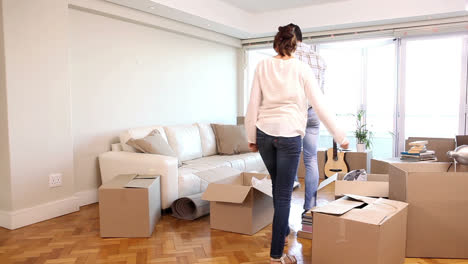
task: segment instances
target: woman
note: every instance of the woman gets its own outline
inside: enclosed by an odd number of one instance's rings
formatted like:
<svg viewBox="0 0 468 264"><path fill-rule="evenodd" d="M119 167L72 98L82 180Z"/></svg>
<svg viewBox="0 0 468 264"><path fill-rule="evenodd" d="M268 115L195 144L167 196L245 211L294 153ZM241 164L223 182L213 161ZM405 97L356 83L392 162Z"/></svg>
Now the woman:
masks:
<svg viewBox="0 0 468 264"><path fill-rule="evenodd" d="M259 151L272 179L274 213L271 248L270 254L272 263L296 263L295 257L283 254L285 240L289 232L288 222L293 185L298 166L302 143L306 128L308 103L313 106L318 116L342 148L348 148L348 142L343 131L336 127L333 116L327 111L325 102L313 72L308 65L292 57L296 47L296 38L293 32L294 28L290 26L282 26L276 35L274 41L274 49L278 54L274 57L263 60L257 66L252 87L250 100L246 116L245 123L250 149L254 151Z"/></svg>

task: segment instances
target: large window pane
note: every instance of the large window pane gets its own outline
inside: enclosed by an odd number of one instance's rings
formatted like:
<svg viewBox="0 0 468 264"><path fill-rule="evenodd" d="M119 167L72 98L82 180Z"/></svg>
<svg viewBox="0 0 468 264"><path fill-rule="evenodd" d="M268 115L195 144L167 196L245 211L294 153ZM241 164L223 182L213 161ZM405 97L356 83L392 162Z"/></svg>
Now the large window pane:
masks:
<svg viewBox="0 0 468 264"><path fill-rule="evenodd" d="M368 129L374 133L372 150L374 157L391 157L393 148L393 134L396 75L396 55L394 41L387 39L352 41L324 45L320 45L319 50L328 65L325 81L325 94L333 99L333 108L338 115L338 119L347 132L350 142L350 147L354 149L356 145L353 131L356 127L356 119L354 115L363 105L367 112L367 119ZM332 138L322 125L319 147L326 148L331 147Z"/></svg>
<svg viewBox="0 0 468 264"><path fill-rule="evenodd" d="M385 44L367 48L367 72L366 76L367 92L367 117L368 129L374 133L372 150L374 158L387 158L392 157L394 140L393 138L396 82L396 60L395 43L392 41Z"/></svg>
<svg viewBox="0 0 468 264"><path fill-rule="evenodd" d="M406 48L406 78L405 101L405 137L419 136L422 137L453 137L458 133L459 125L459 115L460 95L463 37L444 37L446 38L415 40L408 40Z"/></svg>
<svg viewBox="0 0 468 264"><path fill-rule="evenodd" d="M335 44L320 45L320 54L324 59L327 65L327 70L325 76L325 94L333 105L329 105L337 115L340 123L345 129L351 135L355 125L355 120L352 115L357 111L361 103L362 73L362 49L355 43L339 43ZM327 148L332 147L332 138L322 124L320 133L319 144L319 148ZM350 138L351 142L351 147L355 145L354 138Z"/></svg>

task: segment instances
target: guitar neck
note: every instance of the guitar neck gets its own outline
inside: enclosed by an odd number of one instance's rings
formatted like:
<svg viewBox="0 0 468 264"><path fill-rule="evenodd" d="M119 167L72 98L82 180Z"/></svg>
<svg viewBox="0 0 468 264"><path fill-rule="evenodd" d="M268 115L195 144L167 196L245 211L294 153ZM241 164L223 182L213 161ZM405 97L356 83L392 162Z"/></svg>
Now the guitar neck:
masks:
<svg viewBox="0 0 468 264"><path fill-rule="evenodd" d="M333 159L336 160L338 159L337 154L337 145L335 141L333 139Z"/></svg>

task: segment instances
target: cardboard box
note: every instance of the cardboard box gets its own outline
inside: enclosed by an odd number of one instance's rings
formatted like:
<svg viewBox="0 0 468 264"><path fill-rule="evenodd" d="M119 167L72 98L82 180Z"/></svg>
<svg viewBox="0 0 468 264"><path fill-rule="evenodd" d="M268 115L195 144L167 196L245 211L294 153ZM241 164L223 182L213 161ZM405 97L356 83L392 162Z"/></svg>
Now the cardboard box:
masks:
<svg viewBox="0 0 468 264"><path fill-rule="evenodd" d="M326 150L320 150L322 151L318 151L317 156L318 154L317 158L319 169L319 178L321 179L325 179L324 166L325 168L326 158ZM304 178L305 176L305 167L304 169Z"/></svg>
<svg viewBox="0 0 468 264"><path fill-rule="evenodd" d="M161 216L160 191L160 180L159 176L155 179L143 179L144 188L125 188L124 186L134 178L137 174L118 175L114 179L102 185L99 189L99 203L100 231L101 237L151 237L155 225Z"/></svg>
<svg viewBox="0 0 468 264"><path fill-rule="evenodd" d="M329 203L321 207L317 207L312 210L314 220L312 244L312 263L325 264L400 264L405 262L405 249L407 214L407 203L378 198L378 199L359 196L346 196L338 200Z"/></svg>
<svg viewBox="0 0 468 264"><path fill-rule="evenodd" d="M445 258L468 258L468 174L466 166L457 166L457 173L453 172L453 167L448 163L435 162L431 163L407 163L391 164L389 168L389 198L409 203L408 226L408 233L406 253L406 257ZM451 172L447 172L450 166Z"/></svg>
<svg viewBox="0 0 468 264"><path fill-rule="evenodd" d="M371 151L363 152L356 152L352 151L354 152L346 152L345 157L345 162L347 163L349 171L360 169L365 169L368 173L369 171L370 165L370 161L372 157L372 153Z"/></svg>
<svg viewBox="0 0 468 264"><path fill-rule="evenodd" d="M333 182L335 183L335 197L341 197L350 194L363 196L385 198L389 196L389 174L368 174L368 181L348 181L342 180L347 173L338 173L334 175L323 181L319 185L318 190L320 190L328 185Z"/></svg>
<svg viewBox="0 0 468 264"><path fill-rule="evenodd" d="M389 178L388 174L367 174L368 181L348 181L342 180L346 173L338 173L331 177L335 179L335 196L340 197L349 194L372 197L382 197L387 198L389 191Z"/></svg>
<svg viewBox="0 0 468 264"><path fill-rule="evenodd" d="M389 168L389 164L393 162L398 162L399 160L399 158L392 158L388 159L371 159L371 163L370 172L374 174L388 174Z"/></svg>
<svg viewBox="0 0 468 264"><path fill-rule="evenodd" d="M251 186L252 178L262 179L269 176L268 174L250 173L246 173L231 169L234 172L228 177L214 183L210 183L202 196L203 200L210 201L210 224L211 228L238 233L252 235L272 223L274 210L271 189L263 190ZM220 169L220 173L229 173L224 169Z"/></svg>
<svg viewBox="0 0 468 264"><path fill-rule="evenodd" d="M372 157L372 152L346 152L345 157L345 162L347 163L349 171L359 169L366 169L366 171L369 171L370 165L370 161ZM317 160L319 168L319 175L320 179L325 179L324 169L326 161L326 150L321 149L317 153ZM305 177L305 166L303 160L302 153L301 156L298 171L298 177L303 178Z"/></svg>
<svg viewBox="0 0 468 264"><path fill-rule="evenodd" d="M400 160L400 158L388 158L386 159L371 159L371 165L370 172L374 174L388 174L389 172L389 165L392 164L408 164L408 163L412 164L433 163L437 161L416 161L404 160Z"/></svg>

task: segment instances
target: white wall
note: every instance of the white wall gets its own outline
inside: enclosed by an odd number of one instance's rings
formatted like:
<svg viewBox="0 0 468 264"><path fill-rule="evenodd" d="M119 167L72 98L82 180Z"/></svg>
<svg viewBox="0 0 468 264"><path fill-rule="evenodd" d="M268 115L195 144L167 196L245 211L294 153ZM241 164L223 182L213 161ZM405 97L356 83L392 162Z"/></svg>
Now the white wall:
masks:
<svg viewBox="0 0 468 264"><path fill-rule="evenodd" d="M240 40L126 8L100 0L0 0L0 101L0 205L0 226L13 229L79 210L79 205L97 201L97 188L100 183L96 160L99 153L109 150L109 143L117 141L118 134L125 129L140 126L159 124L184 124L196 122L212 122L235 123L237 96L237 59ZM50 173L63 173L62 187L49 188L48 180Z"/></svg>
<svg viewBox="0 0 468 264"><path fill-rule="evenodd" d="M109 149L109 144L118 141L118 136L121 131L130 128L153 125L189 124L195 122L212 122L235 123L237 111L237 66L238 49L202 40L83 11L70 9L69 14L70 61L71 69L70 79L72 90L72 117L74 141L74 164L76 180L76 191L83 191L97 188L100 183L97 162L97 155Z"/></svg>
<svg viewBox="0 0 468 264"><path fill-rule="evenodd" d="M74 195L73 159L70 102L70 91L68 83L68 25L67 21L68 5L67 1L59 0L3 0L4 40L6 59L6 78L10 151L12 209L16 210L66 198ZM63 173L63 186L59 188L48 188L48 175L56 172Z"/></svg>
<svg viewBox="0 0 468 264"><path fill-rule="evenodd" d="M2 3L0 0L0 147L0 210L6 211L11 210L11 196L10 173L9 143L8 129L7 104L6 92L5 73L5 62L3 38L3 18Z"/></svg>

